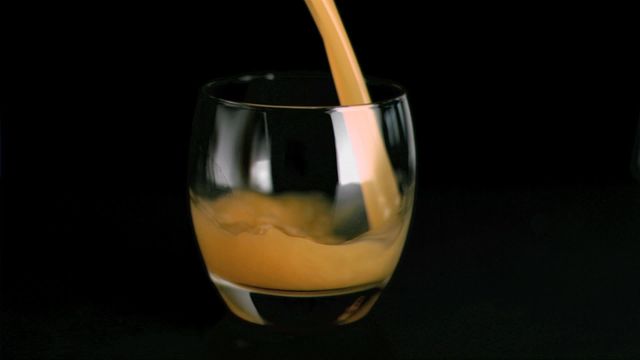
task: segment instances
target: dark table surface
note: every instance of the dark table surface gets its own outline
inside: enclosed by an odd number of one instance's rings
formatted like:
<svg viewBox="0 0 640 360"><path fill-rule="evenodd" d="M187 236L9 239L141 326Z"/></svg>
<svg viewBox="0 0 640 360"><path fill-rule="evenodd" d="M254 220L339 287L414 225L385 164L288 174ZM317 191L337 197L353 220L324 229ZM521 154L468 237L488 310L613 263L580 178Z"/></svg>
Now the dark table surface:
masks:
<svg viewBox="0 0 640 360"><path fill-rule="evenodd" d="M640 185L623 185L523 186L515 188L464 187L458 186L422 189L408 242L394 278L369 316L355 324L320 333L291 335L243 323L227 313L207 278L195 245L184 198L158 198L156 204L141 203L144 198L119 199L127 202L119 213L100 213L101 206L91 201L86 205L96 212L95 224L75 224L72 218L81 216L62 200L49 202L51 211L66 211L70 221L51 223L45 217L10 238L14 241L27 241L35 234L51 240L82 235L89 242L105 242L105 247L90 245L86 249L102 253L89 254L76 251L77 259L62 255L67 264L58 264L48 256L58 256L65 246L7 245L20 260L9 263L18 276L4 279L2 319L2 358L149 358L157 359L196 358L254 358L261 356L280 358L354 358L365 355L383 358L494 357L640 357L640 297L638 259L640 255ZM28 203L18 210L30 211Z"/></svg>

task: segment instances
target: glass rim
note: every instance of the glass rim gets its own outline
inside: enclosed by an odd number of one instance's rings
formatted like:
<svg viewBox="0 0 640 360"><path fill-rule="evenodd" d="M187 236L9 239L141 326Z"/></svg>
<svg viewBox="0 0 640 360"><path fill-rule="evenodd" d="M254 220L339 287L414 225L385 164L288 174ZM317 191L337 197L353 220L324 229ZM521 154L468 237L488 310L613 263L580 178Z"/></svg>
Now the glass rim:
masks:
<svg viewBox="0 0 640 360"><path fill-rule="evenodd" d="M335 110L359 108L376 108L387 104L401 101L406 98L407 94L405 87L393 81L382 78L370 76L365 76L365 82L377 84L395 89L400 94L395 96L386 97L381 100L368 103L349 105L283 105L256 103L232 100L211 94L208 90L218 86L224 85L234 81L247 82L257 79L263 79L272 80L278 78L292 77L302 78L306 77L313 78L327 78L331 79L331 74L326 72L302 71L288 71L284 72L274 71L265 71L263 72L253 72L230 76L219 77L209 81L202 86L200 91L204 96L217 102L228 106L258 110L279 109L304 110L323 110L328 111Z"/></svg>

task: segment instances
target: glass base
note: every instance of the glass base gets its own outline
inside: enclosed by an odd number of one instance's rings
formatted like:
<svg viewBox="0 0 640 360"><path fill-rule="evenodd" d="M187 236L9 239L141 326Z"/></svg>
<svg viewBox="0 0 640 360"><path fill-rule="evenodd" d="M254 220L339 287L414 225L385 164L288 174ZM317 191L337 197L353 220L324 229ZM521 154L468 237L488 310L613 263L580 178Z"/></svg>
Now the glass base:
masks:
<svg viewBox="0 0 640 360"><path fill-rule="evenodd" d="M242 319L256 324L267 325L289 330L296 330L315 329L352 323L362 318L368 313L379 297L384 284L380 283L341 289L314 291L289 291L258 288L235 284L210 273L210 277L216 286L221 296L229 308L234 314Z"/></svg>

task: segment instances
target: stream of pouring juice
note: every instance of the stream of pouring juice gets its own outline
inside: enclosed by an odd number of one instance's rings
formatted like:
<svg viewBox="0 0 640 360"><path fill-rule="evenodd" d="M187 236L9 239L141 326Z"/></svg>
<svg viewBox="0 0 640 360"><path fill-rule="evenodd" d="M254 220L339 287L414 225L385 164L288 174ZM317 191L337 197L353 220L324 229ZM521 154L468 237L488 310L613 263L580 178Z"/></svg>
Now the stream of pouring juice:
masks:
<svg viewBox="0 0 640 360"><path fill-rule="evenodd" d="M410 204L402 204L396 181L373 110L365 106L346 110L342 113L356 163L365 207L369 231L348 241L334 235L331 222L333 209L331 202L320 195L306 194L287 194L272 196L249 191L237 190L213 200L205 200L192 195L191 207L194 226L202 254L212 279L232 311L245 320L257 323L266 323L254 301L256 295L330 299L356 294L348 303L345 313L333 321L343 323L354 321L365 315L378 296L378 291L368 291L381 288L391 275L400 256L408 228L410 215L399 211L401 207L411 208ZM305 0L322 36L341 105L370 104L369 95L356 59L335 6L331 0Z"/></svg>
<svg viewBox="0 0 640 360"><path fill-rule="evenodd" d="M375 113L369 108L358 108L353 111L347 111L343 112L344 122L352 144L360 178L367 216L370 228L377 229L389 220L389 216L397 210L400 205L400 198L395 177L377 124ZM364 78L340 17L333 0L305 0L317 26L322 36L337 92L342 105L348 105L367 104L371 102Z"/></svg>

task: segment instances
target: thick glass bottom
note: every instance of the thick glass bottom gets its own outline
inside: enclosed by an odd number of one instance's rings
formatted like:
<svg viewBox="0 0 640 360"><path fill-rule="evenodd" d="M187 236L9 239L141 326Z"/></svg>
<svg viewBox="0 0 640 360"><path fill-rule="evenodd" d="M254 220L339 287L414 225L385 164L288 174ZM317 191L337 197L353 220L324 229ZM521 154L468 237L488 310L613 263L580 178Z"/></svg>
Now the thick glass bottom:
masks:
<svg viewBox="0 0 640 360"><path fill-rule="evenodd" d="M377 300L384 285L380 283L340 289L313 291L291 291L257 288L233 283L210 273L210 276L230 310L237 316L245 320L256 324L273 326L284 329L314 329L351 323L360 319L366 315Z"/></svg>

